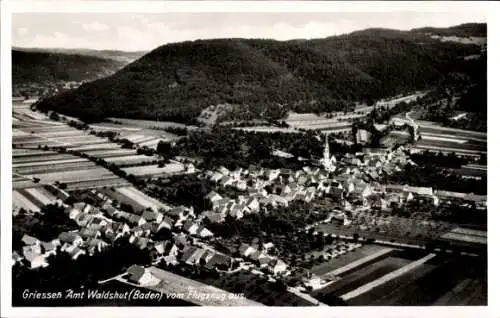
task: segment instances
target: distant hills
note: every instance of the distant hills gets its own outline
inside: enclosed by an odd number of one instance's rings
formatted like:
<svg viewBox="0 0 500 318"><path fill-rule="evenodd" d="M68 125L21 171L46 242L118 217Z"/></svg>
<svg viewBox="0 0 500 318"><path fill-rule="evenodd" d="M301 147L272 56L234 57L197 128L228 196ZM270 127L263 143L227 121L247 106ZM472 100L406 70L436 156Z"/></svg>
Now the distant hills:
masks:
<svg viewBox="0 0 500 318"><path fill-rule="evenodd" d="M13 47L13 50L25 52L52 53L57 53L75 55L89 56L120 61L125 63L129 63L139 58L147 53L146 51L136 51L132 52L115 50L103 50L81 49L72 49L50 48L25 48Z"/></svg>
<svg viewBox="0 0 500 318"><path fill-rule="evenodd" d="M412 29L411 32L416 33L429 34L443 36L471 37L487 37L487 25L484 23L468 23L446 28L438 28L426 27L422 28Z"/></svg>
<svg viewBox="0 0 500 318"><path fill-rule="evenodd" d="M474 82L487 75L474 71L480 60L465 57L484 53L479 45L448 41L441 41L431 35L446 34L458 37L473 34L477 36L482 29L486 32L486 25L467 24L446 29L425 28L408 31L381 29L370 29L322 39L283 41L251 39L223 39L191 41L164 45L150 52L111 75L83 85L77 89L43 100L38 106L43 109L50 109L89 121L97 121L107 117L123 117L168 120L183 122L193 121L207 106L227 103L241 109L246 117L275 119L282 117L289 109L299 112L344 110L352 106L354 102L372 102L377 99L457 81Z"/></svg>
<svg viewBox="0 0 500 318"><path fill-rule="evenodd" d="M75 54L60 53L36 51L21 51L13 49L12 52L12 80L14 85L37 83L37 84L50 83L62 81L74 81L79 82L85 80L91 80L112 74L126 64L126 62L107 58Z"/></svg>

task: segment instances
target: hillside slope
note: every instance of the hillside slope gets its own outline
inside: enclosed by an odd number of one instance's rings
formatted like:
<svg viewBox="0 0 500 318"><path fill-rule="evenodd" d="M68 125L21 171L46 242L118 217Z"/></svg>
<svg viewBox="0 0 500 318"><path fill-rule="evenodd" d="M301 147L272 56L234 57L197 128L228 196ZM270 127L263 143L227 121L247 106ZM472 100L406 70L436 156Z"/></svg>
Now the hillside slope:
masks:
<svg viewBox="0 0 500 318"><path fill-rule="evenodd" d="M193 120L206 106L224 103L244 106L252 111L255 117L279 118L287 111L328 111L346 109L357 101L372 102L377 99L429 87L458 78L470 81L470 71L475 60L465 60L464 57L481 52L479 46L439 41L421 33L381 29L370 29L345 35L313 40L288 41L233 39L205 40L170 44L159 47L111 76L88 83L75 90L41 101L39 108L50 109L90 121L112 116L180 121L185 122Z"/></svg>
<svg viewBox="0 0 500 318"><path fill-rule="evenodd" d="M36 83L48 83L60 81L75 81L92 80L100 77L109 75L125 65L126 63L110 59L106 59L90 56L86 56L74 54L39 52L32 52L12 50L12 75L13 85Z"/></svg>
<svg viewBox="0 0 500 318"><path fill-rule="evenodd" d="M141 57L148 52L142 51L133 51L133 52L114 50L104 50L82 49L72 49L50 48L28 48L14 47L13 50L25 52L53 53L88 56L114 60L126 63L129 63Z"/></svg>

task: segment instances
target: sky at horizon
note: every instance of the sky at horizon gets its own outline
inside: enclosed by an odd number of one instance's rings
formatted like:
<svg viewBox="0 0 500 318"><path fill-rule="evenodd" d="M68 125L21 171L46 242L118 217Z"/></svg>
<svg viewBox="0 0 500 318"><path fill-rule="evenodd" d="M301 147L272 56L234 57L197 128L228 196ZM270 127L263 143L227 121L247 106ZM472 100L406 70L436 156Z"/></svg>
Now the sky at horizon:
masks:
<svg viewBox="0 0 500 318"><path fill-rule="evenodd" d="M422 27L447 27L470 22L486 22L486 17L476 12L433 13L416 12L360 13L356 12L326 13L214 13L205 12L201 13L146 13L142 14L128 13L13 13L12 18L12 45L17 47L32 48L56 48L103 49L133 51L148 51L167 43L214 38L263 38L281 40L318 38L348 33L368 28L387 28L405 30Z"/></svg>

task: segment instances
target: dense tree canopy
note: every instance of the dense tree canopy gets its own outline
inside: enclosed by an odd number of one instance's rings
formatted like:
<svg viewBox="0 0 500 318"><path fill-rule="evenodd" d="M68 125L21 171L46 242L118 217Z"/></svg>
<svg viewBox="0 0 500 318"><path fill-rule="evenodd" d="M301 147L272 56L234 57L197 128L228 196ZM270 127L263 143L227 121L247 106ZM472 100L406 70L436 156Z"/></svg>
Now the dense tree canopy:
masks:
<svg viewBox="0 0 500 318"><path fill-rule="evenodd" d="M90 80L104 75L108 75L122 67L124 63L113 60L90 56L86 56L75 54L52 53L46 52L29 52L17 50L12 50L12 74L13 85L35 83L42 83L64 81L77 81Z"/></svg>

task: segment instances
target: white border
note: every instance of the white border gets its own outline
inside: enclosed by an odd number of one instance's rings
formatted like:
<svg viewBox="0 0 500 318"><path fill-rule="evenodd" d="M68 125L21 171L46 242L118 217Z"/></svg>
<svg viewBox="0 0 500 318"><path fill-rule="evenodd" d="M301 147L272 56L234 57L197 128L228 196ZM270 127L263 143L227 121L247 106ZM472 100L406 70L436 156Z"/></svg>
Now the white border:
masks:
<svg viewBox="0 0 500 318"><path fill-rule="evenodd" d="M498 296L500 279L498 258L493 247L500 238L494 227L498 222L498 200L493 186L500 177L497 163L500 159L497 146L500 141L499 126L496 121L500 105L498 97L498 84L495 79L500 69L498 58L500 54L500 41L499 2L455 2L451 1L407 2L366 2L335 2L235 1L190 1L186 2L140 1L113 1L39 1L5 0L0 2L1 8L1 115L1 201L1 282L1 317L24 317L115 316L119 317L164 316L200 317L207 316L249 317L282 315L287 316L315 316L364 317L368 315L372 317L421 317L425 316L442 317L500 317L499 304L495 301ZM400 11L438 12L449 14L456 12L479 12L487 15L488 31L488 79L489 145L488 149L489 173L489 235L488 307L344 307L284 308L270 307L263 310L255 308L173 308L114 307L44 308L12 308L10 291L11 287L11 188L11 61L11 13L16 12L123 12L146 13L171 12L396 12Z"/></svg>

